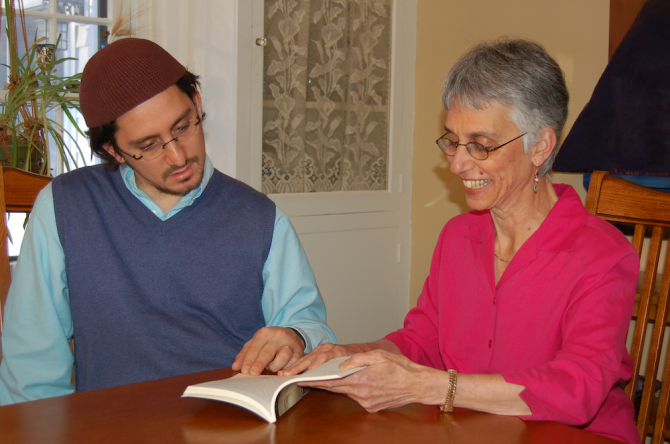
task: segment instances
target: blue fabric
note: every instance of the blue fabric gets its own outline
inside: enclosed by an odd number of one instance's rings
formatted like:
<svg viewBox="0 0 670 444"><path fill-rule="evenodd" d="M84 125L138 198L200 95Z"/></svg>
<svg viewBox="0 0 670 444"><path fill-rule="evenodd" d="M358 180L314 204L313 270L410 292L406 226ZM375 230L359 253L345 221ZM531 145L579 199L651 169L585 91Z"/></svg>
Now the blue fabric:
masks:
<svg viewBox="0 0 670 444"><path fill-rule="evenodd" d="M67 343L74 333L70 308L70 297L64 254L57 233L51 184L39 194L29 221L5 310L5 323L2 337L4 360L0 366L0 405L72 393L73 389L70 379L74 359ZM304 352L308 352L322 342L335 342L335 336L325 323L325 306L316 286L313 274L296 234L285 214L277 207L271 248L263 269L264 288L261 303L265 325L296 328L303 336L307 345ZM120 172L128 189L161 219L156 203L143 201L122 167ZM198 189L185 197L166 215L166 219L175 215L182 202L195 202L203 190ZM206 186L213 169L207 158L202 188Z"/></svg>
<svg viewBox="0 0 670 444"><path fill-rule="evenodd" d="M58 233L65 254L76 348L75 353L77 388L80 392L230 366L237 353L256 331L265 325L261 305L263 286L262 271L271 245L275 215L275 204L264 195L242 183L216 172L197 201L166 221L159 220L131 194L120 176L101 165L79 169L54 179L52 188Z"/></svg>
<svg viewBox="0 0 670 444"><path fill-rule="evenodd" d="M666 192L670 192L670 177L638 175L627 175L610 173L610 176L619 177L645 187L654 189ZM593 173L585 173L583 176L583 184L586 191L588 191L592 174Z"/></svg>
<svg viewBox="0 0 670 444"><path fill-rule="evenodd" d="M203 173L203 178L200 185L195 189L188 193L173 207L168 211L164 213L162 209L143 191L137 187L134 172L127 164L121 164L119 168L121 177L122 177L126 186L136 198L150 210L159 219L164 221L176 214L184 208L190 205L200 196L207 185L214 171L214 169L208 157L207 156Z"/></svg>

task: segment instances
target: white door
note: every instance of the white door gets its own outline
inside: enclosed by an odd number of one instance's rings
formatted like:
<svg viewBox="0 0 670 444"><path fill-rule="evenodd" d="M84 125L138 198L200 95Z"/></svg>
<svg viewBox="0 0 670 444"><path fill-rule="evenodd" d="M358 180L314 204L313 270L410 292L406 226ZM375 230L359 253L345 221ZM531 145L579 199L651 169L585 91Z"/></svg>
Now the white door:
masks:
<svg viewBox="0 0 670 444"><path fill-rule="evenodd" d="M411 164L413 132L416 1L377 1L366 2L387 5L391 10L391 57L390 118L388 124L389 145L387 187L380 191L343 191L273 194L269 195L288 215L297 231L315 273L319 287L327 305L328 321L341 343L373 341L400 327L408 309L409 299ZM264 47L257 45L256 39L264 37L267 20L263 0L240 4L240 30L239 39L237 157L237 177L258 189L262 188L263 101L263 52L271 49L271 41ZM317 18L313 1L312 9L303 20L310 21ZM253 27L245 27L249 20Z"/></svg>

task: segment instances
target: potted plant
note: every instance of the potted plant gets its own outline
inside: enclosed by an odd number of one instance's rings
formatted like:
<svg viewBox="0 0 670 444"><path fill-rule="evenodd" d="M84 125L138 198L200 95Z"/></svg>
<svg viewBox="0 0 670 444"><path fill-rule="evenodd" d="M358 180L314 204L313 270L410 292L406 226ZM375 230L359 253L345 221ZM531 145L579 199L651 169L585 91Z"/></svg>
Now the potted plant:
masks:
<svg viewBox="0 0 670 444"><path fill-rule="evenodd" d="M54 110L61 110L76 132L84 135L72 113L74 110L79 111L78 94L81 73L70 76L59 76L54 74L56 66L69 59L56 59L56 45L43 44L45 38L36 39L32 45L28 45L24 26L23 35L26 50L23 55L19 56L14 0L5 0L8 46L10 55L9 76L6 94L0 102L0 159L3 165L16 167L40 174L50 175L49 147L51 143L55 144L66 169L70 170L71 153L67 142L73 142L70 146L79 150L75 134L69 133L54 117ZM23 10L19 8L22 23L25 23Z"/></svg>

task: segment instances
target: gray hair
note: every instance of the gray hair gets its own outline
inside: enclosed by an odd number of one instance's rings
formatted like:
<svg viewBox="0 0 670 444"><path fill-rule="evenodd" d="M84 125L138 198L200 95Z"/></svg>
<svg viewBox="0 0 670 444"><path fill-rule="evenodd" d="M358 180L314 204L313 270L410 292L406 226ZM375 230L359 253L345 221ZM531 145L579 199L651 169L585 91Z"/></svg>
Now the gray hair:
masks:
<svg viewBox="0 0 670 444"><path fill-rule="evenodd" d="M540 142L542 128L553 127L557 137L557 146L567 117L569 95L563 74L558 64L552 59L541 45L525 40L504 38L478 44L458 60L449 72L443 86L443 105L447 111L458 101L459 106L474 109L483 109L490 101L497 101L508 108L510 121L515 124L521 133L528 133L523 138L525 153L530 154L530 148ZM545 175L551 170L558 149L556 145L551 155L540 168L540 174Z"/></svg>

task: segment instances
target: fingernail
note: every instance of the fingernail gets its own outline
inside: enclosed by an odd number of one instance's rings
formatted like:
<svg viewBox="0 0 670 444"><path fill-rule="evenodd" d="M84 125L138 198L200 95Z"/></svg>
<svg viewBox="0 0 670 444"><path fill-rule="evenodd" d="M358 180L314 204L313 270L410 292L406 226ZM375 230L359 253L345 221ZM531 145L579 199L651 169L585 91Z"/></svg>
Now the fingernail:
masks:
<svg viewBox="0 0 670 444"><path fill-rule="evenodd" d="M260 374L260 370L256 367L252 367L249 373L253 375L257 375Z"/></svg>

